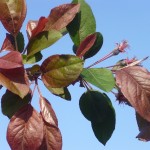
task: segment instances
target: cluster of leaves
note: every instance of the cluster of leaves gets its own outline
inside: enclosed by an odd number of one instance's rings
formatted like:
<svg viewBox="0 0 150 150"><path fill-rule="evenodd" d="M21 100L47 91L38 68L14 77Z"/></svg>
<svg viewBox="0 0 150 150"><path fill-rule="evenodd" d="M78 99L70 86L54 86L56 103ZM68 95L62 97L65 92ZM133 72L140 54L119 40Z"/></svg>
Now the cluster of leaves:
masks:
<svg viewBox="0 0 150 150"><path fill-rule="evenodd" d="M114 88L118 90L117 98L119 102L123 102L135 108L137 115L137 120L139 127L140 133L137 137L140 139L148 141L150 138L149 128L150 124L149 110L150 106L149 102L150 90L150 75L148 71L142 67L137 65L141 62L134 59L129 65L126 63L119 62L112 69L102 68L90 68L92 67L83 68L85 61L98 53L102 46L103 42L103 38L100 32L96 32L96 25L94 16L90 7L84 0L74 0L69 4L64 4L52 9L48 17L42 17L37 21L29 21L27 25L27 29L28 42L25 47L24 40L24 36L20 31L25 18L27 9L25 0L13 0L9 1L5 0L1 0L0 5L0 20L4 27L8 32L1 48L1 55L5 50L8 53L0 57L0 86L6 88L6 93L2 96L1 105L3 114L9 117L10 121L7 132L7 140L12 150L30 149L47 150L62 150L62 139L58 124L57 118L49 101L43 97L38 84L38 80L42 81L47 89L53 94L67 100L71 100L71 94L69 93L68 86L77 82L80 82L80 87L84 87L88 90L81 97L79 101L79 105L82 113L86 119L90 121L94 133L97 139L104 145L110 138L115 128L115 111L108 96L105 93L98 91L92 89L89 83L97 87L102 91L109 92ZM41 65L37 64L43 57L41 51L52 45L68 32L74 44L73 49L75 55L62 55L64 54L50 56L43 61ZM31 104L31 103L35 88L38 88L39 95L40 113L35 110ZM122 50L118 47L111 53L111 56L117 55ZM25 68L25 64L31 64L31 68ZM35 85L34 89L30 88L31 83Z"/></svg>

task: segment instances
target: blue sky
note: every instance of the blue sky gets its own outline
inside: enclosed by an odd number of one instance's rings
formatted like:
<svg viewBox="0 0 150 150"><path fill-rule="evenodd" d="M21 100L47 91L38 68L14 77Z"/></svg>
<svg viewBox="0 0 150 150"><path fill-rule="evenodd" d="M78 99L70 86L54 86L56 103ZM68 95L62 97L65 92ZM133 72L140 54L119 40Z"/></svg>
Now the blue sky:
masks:
<svg viewBox="0 0 150 150"><path fill-rule="evenodd" d="M111 138L105 146L98 142L93 133L91 127L90 123L83 117L79 109L79 99L83 92L85 92L85 89L78 88L78 84L69 88L72 95L72 102L64 101L64 100L50 94L47 89L43 90L43 96L47 98L51 103L55 111L58 118L59 124L60 129L63 137L63 150L131 150L148 150L150 146L150 143L146 143L139 141L135 138L139 132L137 126L135 118L135 113L134 109L124 105L119 105L114 96L110 93L108 94L115 108L116 112L116 128ZM125 0L127 1L119 0L112 0L114 1L106 0L86 0L91 7L95 16L97 24L97 31L102 33L104 38L104 43L102 48L100 52L94 57L88 60L85 65L91 64L94 61L99 59L107 54L115 47L115 43L120 42L125 39L130 43L130 49L126 52L108 60L96 66L97 67L103 67L115 64L119 60L123 58L131 58L135 56L139 59L143 58L150 55L150 50L149 46L150 40L150 1L148 0L139 1L135 0ZM40 16L48 16L51 8L52 8L61 4L72 2L69 0L31 0L33 1L27 0L28 11L27 16L21 31L23 32L26 38L25 27L28 20L38 20ZM69 37L70 36L65 36L54 45L49 48L43 52L46 56L56 54L60 54L64 53L67 54L72 53L72 42ZM6 133L7 125L9 121L6 117L1 114L0 117L1 122L0 125L1 136L0 137L0 150L10 150L6 140ZM36 92L32 102L32 103L35 108L39 110L38 102L39 98ZM1 45L6 32L0 24L0 45ZM143 64L146 68L150 70L149 65L150 61L148 58ZM1 96L4 92L4 90L1 90ZM41 85L41 90L45 88ZM25 40L27 41L27 37Z"/></svg>

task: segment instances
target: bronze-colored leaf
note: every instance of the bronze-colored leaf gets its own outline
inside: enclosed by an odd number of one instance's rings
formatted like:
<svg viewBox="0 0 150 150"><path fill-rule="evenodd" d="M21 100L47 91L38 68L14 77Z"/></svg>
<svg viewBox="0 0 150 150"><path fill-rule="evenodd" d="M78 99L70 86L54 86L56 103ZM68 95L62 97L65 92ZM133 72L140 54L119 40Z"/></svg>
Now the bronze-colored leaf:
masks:
<svg viewBox="0 0 150 150"><path fill-rule="evenodd" d="M34 37L41 32L42 32L45 27L46 22L47 24L48 19L44 17L42 17L38 20L40 21L29 21L27 25L27 30L28 38L31 39L29 38Z"/></svg>
<svg viewBox="0 0 150 150"><path fill-rule="evenodd" d="M24 0L1 0L0 3L0 20L5 28L8 32L15 36L16 35L17 35L20 30L20 29L22 26L24 20L26 16L26 1Z"/></svg>
<svg viewBox="0 0 150 150"><path fill-rule="evenodd" d="M12 117L8 126L7 133L7 139L9 144L11 148L11 150L37 150L41 146L43 139L43 123L42 118L36 110L29 104L28 104L21 109Z"/></svg>
<svg viewBox="0 0 150 150"><path fill-rule="evenodd" d="M146 141L144 142L150 141L150 122L149 122L141 117L137 112L136 115L137 122L139 129L140 133L138 134L136 138L137 138L142 141Z"/></svg>
<svg viewBox="0 0 150 150"><path fill-rule="evenodd" d="M127 98L129 102L142 117L148 121L150 121L150 73L145 69L139 66L131 66L133 67L129 67L119 70L120 71L116 71L116 80L117 84L121 90L121 91L126 98Z"/></svg>
<svg viewBox="0 0 150 150"><path fill-rule="evenodd" d="M51 29L60 30L66 27L73 19L79 10L80 6L79 4L65 4L61 5L52 9L50 15L48 17L48 23L46 25L45 29L46 31Z"/></svg>
<svg viewBox="0 0 150 150"><path fill-rule="evenodd" d="M58 123L57 118L53 109L51 105L48 101L48 100L43 97L40 97L40 102L41 114L43 118L44 128L44 137L43 142L41 146L40 150L61 150L62 148L62 139L60 131L58 127Z"/></svg>

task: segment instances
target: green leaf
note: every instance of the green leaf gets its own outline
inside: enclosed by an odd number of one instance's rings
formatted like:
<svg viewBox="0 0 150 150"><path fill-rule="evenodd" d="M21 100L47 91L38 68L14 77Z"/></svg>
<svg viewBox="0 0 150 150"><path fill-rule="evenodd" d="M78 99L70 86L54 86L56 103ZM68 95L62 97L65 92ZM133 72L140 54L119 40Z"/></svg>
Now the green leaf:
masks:
<svg viewBox="0 0 150 150"><path fill-rule="evenodd" d="M48 90L55 95L60 97L66 100L70 100L69 101L71 100L71 96L69 91L67 87L61 88L55 88L47 87Z"/></svg>
<svg viewBox="0 0 150 150"><path fill-rule="evenodd" d="M91 121L93 130L96 137L101 143L106 144L107 140L108 141L112 134L114 129L115 129L115 112L110 100L107 96L106 94L103 94L97 91L88 91L82 95L79 102L80 108L81 111L85 118Z"/></svg>
<svg viewBox="0 0 150 150"><path fill-rule="evenodd" d="M40 61L42 58L43 57L41 53L39 52L29 57L26 56L28 55L22 55L24 65L25 64L33 64Z"/></svg>
<svg viewBox="0 0 150 150"><path fill-rule="evenodd" d="M97 91L88 91L82 95L79 102L80 108L81 111L85 118L89 120L89 121L96 122L102 122L107 118L107 114L109 111L109 110L112 106L110 100L103 94Z"/></svg>
<svg viewBox="0 0 150 150"><path fill-rule="evenodd" d="M107 92L111 91L115 85L115 81L112 73L110 70L103 68L91 68L87 69L83 69L82 74L81 72L81 77L82 75L83 79L92 84L103 90Z"/></svg>
<svg viewBox="0 0 150 150"><path fill-rule="evenodd" d="M76 4L79 3L80 5L80 11L76 16L72 22L67 26L67 29L70 35L72 40L76 46L79 46L82 41L90 34L94 33L96 30L96 24L94 16L90 7L84 0L73 0L73 2L71 2Z"/></svg>
<svg viewBox="0 0 150 150"><path fill-rule="evenodd" d="M25 43L24 42L24 37L22 33L20 32L19 32L16 38L17 40L18 51L21 53L23 52Z"/></svg>
<svg viewBox="0 0 150 150"><path fill-rule="evenodd" d="M80 58L73 55L54 55L50 57L49 57L42 63L41 68L42 75L42 79L45 85L52 88L60 88L65 87L74 82L79 76L83 68L83 60L80 59Z"/></svg>
<svg viewBox="0 0 150 150"><path fill-rule="evenodd" d="M22 107L30 102L32 97L31 94L32 93L30 93L23 98L23 99L21 98L17 95L7 90L6 89L6 93L2 96L1 105L2 109L2 113L8 117L9 118L10 118Z"/></svg>
<svg viewBox="0 0 150 150"><path fill-rule="evenodd" d="M32 38L29 42L28 46L27 47L27 56L29 57L46 48L52 45L53 44L62 37L62 35L59 31L53 30L49 30L51 31L44 31L40 33L36 36Z"/></svg>
<svg viewBox="0 0 150 150"><path fill-rule="evenodd" d="M101 48L103 44L103 37L101 33L100 32L96 32L96 37L97 35L96 40L93 46L85 53L84 58L85 59L92 57L96 54L98 53Z"/></svg>

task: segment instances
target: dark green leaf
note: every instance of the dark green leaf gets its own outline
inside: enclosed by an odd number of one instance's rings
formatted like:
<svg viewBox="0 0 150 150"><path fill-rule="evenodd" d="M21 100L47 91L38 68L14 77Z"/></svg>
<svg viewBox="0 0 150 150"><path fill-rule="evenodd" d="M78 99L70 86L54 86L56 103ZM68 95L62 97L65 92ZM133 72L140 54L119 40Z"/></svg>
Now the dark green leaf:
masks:
<svg viewBox="0 0 150 150"><path fill-rule="evenodd" d="M83 0L73 0L73 2L71 2L76 4L79 3L80 5L80 11L76 16L72 22L67 26L67 29L73 41L76 46L79 46L82 41L90 34L94 33L96 30L96 26L95 19L93 15L92 11L89 5Z"/></svg>
<svg viewBox="0 0 150 150"><path fill-rule="evenodd" d="M24 37L22 33L20 31L17 36L17 42L18 50L20 53L23 52L25 43L24 42Z"/></svg>
<svg viewBox="0 0 150 150"><path fill-rule="evenodd" d="M107 92L111 91L115 85L115 81L112 73L110 70L103 68L91 68L87 69L83 69L82 74L81 72L81 77L82 75L83 79L92 84L103 90Z"/></svg>
<svg viewBox="0 0 150 150"><path fill-rule="evenodd" d="M28 46L27 47L27 53L28 57L29 57L46 48L52 45L53 44L62 37L62 35L59 31L53 30L49 30L51 31L44 31L40 33L36 36L32 38L29 42Z"/></svg>
<svg viewBox="0 0 150 150"><path fill-rule="evenodd" d="M23 98L23 99L21 98L17 95L7 90L5 94L2 96L1 105L3 114L10 118L22 107L30 102L32 97L31 94L32 93L30 93Z"/></svg>
<svg viewBox="0 0 150 150"><path fill-rule="evenodd" d="M110 100L106 97L107 96L97 91L88 91L82 95L79 102L80 108L81 111L85 118L89 120L89 121L96 122L103 122L107 117L107 113L109 113L109 110L112 106Z"/></svg>
<svg viewBox="0 0 150 150"><path fill-rule="evenodd" d="M100 32L96 32L97 38L96 36L96 40L93 46L88 50L84 56L84 60L85 59L92 57L96 54L97 54L97 53L101 48L103 44L103 37L101 33Z"/></svg>
<svg viewBox="0 0 150 150"><path fill-rule="evenodd" d="M73 55L54 55L50 57L49 57L42 63L41 67L42 75L42 79L45 85L52 88L60 88L65 87L74 82L79 76L83 68L83 60L80 59L80 58Z"/></svg>
<svg viewBox="0 0 150 150"><path fill-rule="evenodd" d="M67 87L61 88L55 88L47 87L48 90L55 95L60 97L66 100L71 100L71 96L69 91Z"/></svg>
<svg viewBox="0 0 150 150"><path fill-rule="evenodd" d="M33 64L40 61L42 58L43 57L41 53L39 52L29 57L26 56L28 55L22 55L23 59L23 63L26 64Z"/></svg>
<svg viewBox="0 0 150 150"><path fill-rule="evenodd" d="M81 111L85 118L91 121L93 130L96 137L101 143L105 145L107 141L108 141L112 134L114 129L115 129L115 112L110 100L107 96L106 94L103 94L97 91L88 91L82 95L79 102L80 108Z"/></svg>

